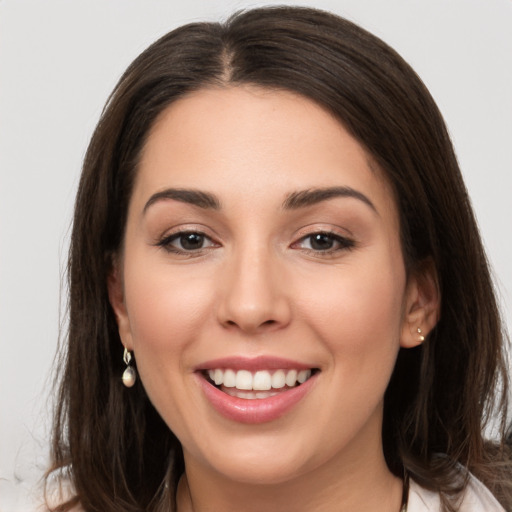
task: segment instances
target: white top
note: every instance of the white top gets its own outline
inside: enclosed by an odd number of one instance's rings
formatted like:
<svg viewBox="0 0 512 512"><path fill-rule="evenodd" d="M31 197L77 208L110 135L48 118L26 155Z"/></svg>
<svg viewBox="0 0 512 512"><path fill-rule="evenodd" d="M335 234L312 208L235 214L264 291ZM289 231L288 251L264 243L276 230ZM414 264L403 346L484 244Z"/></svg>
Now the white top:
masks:
<svg viewBox="0 0 512 512"><path fill-rule="evenodd" d="M505 510L498 502L487 488L477 479L471 475L464 493L458 509L459 512L505 512ZM410 484L407 512L441 512L440 498L438 493L427 490L421 487L411 479Z"/></svg>

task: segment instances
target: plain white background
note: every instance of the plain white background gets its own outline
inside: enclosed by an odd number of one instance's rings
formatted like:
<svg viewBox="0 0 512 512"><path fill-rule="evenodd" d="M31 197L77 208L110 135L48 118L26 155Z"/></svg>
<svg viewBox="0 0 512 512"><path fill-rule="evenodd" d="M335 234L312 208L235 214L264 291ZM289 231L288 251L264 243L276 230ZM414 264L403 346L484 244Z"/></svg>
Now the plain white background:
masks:
<svg viewBox="0 0 512 512"><path fill-rule="evenodd" d="M222 19L241 7L291 2L253 2L238 0L45 0L0 0L0 511L5 512L32 511L39 492L35 486L45 468L48 439L52 358L56 349L62 312L66 301L64 279L71 212L82 159L91 134L105 100L125 67L151 42L173 28L190 21ZM307 2L296 0L294 4L319 6L350 18L384 39L408 60L427 84L445 116L474 205L502 299L502 307L510 331L512 319L512 0L319 0Z"/></svg>

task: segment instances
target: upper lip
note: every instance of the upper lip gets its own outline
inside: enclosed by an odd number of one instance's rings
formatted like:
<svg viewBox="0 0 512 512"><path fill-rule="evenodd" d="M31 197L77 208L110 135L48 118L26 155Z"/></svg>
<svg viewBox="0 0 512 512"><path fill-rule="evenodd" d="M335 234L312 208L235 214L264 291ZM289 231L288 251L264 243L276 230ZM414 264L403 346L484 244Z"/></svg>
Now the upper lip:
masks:
<svg viewBox="0 0 512 512"><path fill-rule="evenodd" d="M197 366L194 370L199 371L221 368L222 369L244 370L253 371L261 370L294 369L303 370L314 368L311 364L306 364L296 361L279 357L269 356L246 357L236 356L231 356L207 361Z"/></svg>

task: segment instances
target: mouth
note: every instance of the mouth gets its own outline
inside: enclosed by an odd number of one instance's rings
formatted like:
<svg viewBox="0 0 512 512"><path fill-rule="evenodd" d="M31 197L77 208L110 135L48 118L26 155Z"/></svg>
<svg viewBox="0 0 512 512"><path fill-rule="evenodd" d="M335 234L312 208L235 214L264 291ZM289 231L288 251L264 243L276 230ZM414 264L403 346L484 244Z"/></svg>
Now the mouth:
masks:
<svg viewBox="0 0 512 512"><path fill-rule="evenodd" d="M232 397L249 400L260 400L269 398L299 387L308 381L312 377L319 372L319 369L313 368L262 369L255 371L244 369L237 370L229 368L212 368L201 372L203 377L210 384L222 392Z"/></svg>
<svg viewBox="0 0 512 512"><path fill-rule="evenodd" d="M248 424L260 424L274 421L286 415L301 403L306 401L319 380L320 369L297 361L270 356L261 356L252 358L233 356L202 363L194 372L200 388L207 402L217 413L231 421Z"/></svg>

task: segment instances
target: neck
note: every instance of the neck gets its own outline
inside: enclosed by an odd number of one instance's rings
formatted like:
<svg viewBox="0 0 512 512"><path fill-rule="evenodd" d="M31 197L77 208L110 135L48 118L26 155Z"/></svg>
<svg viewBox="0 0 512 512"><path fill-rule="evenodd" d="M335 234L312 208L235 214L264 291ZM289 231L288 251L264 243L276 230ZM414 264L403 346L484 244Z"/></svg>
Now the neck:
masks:
<svg viewBox="0 0 512 512"><path fill-rule="evenodd" d="M186 456L186 472L182 478L178 490L178 512L205 512L210 511L237 512L241 510L248 512L288 512L292 509L296 512L342 512L347 511L372 512L376 510L383 512L399 512L402 495L402 480L391 474L387 467L381 449L371 462L360 454L352 458L334 459L307 473L301 474L285 482L264 485L230 480L213 471L196 464Z"/></svg>

